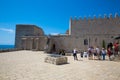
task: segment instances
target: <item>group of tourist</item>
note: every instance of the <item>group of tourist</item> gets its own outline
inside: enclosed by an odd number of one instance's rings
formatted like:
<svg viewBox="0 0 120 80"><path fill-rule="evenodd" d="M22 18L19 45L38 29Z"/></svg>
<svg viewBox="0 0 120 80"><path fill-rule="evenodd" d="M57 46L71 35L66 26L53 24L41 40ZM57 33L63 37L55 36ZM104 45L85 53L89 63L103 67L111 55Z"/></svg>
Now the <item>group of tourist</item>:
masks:
<svg viewBox="0 0 120 80"><path fill-rule="evenodd" d="M96 59L101 60L105 60L106 58L106 54L109 58L109 60L112 60L114 56L115 57L117 54L118 56L118 51L120 50L119 47L119 43L117 42L113 43L115 44L110 43L108 44L106 49L104 48L100 49L99 47L92 47L92 46L87 49L89 50L80 51L80 52L76 49L77 48L73 49L72 53L73 53L74 60L78 60L77 54L80 53L80 57L82 58L86 58L95 60Z"/></svg>

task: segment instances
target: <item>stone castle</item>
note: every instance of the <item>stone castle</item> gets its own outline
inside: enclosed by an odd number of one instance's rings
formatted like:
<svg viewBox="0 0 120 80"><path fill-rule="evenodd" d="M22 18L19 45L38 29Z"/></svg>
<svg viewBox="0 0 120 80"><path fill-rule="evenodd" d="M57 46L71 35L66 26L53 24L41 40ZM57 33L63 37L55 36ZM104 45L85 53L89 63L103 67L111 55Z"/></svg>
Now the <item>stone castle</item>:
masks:
<svg viewBox="0 0 120 80"><path fill-rule="evenodd" d="M111 14L109 17L105 16L104 17L104 18L99 17L99 18L94 17L93 19L88 18L80 19L82 18L76 19L76 18L74 19L70 18L69 26L69 30L67 30L66 34L62 35L61 34L57 35L45 35L43 30L41 28L34 25L24 25L20 24L16 25L16 33L15 44L16 48L18 48L28 50L46 50L48 52L56 52L60 50L60 49L64 49L66 52L70 52L75 48L79 49L80 50L85 50L89 47L91 46L95 47L100 46L98 47L102 48L103 40L105 44L106 45L111 42L113 42L114 37L116 36L120 36L120 18L117 13L113 18Z"/></svg>

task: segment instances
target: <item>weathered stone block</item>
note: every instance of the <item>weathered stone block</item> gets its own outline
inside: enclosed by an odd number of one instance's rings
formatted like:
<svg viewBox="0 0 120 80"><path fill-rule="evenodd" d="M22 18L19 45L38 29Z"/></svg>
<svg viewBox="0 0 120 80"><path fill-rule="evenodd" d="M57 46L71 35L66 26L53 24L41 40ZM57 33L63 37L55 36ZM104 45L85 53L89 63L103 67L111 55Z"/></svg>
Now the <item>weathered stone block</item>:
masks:
<svg viewBox="0 0 120 80"><path fill-rule="evenodd" d="M49 56L45 58L45 62L57 65L66 64L68 59L66 58L68 57L62 56Z"/></svg>
<svg viewBox="0 0 120 80"><path fill-rule="evenodd" d="M65 53L65 56L71 56L73 54L69 53Z"/></svg>

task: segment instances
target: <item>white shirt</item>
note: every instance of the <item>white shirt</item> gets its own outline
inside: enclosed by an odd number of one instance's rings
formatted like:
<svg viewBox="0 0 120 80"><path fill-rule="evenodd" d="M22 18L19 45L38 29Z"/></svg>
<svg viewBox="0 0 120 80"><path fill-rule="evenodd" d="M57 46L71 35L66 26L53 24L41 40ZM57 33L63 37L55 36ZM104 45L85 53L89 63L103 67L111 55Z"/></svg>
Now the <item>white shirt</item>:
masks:
<svg viewBox="0 0 120 80"><path fill-rule="evenodd" d="M75 48L73 51L73 53L76 53L77 52Z"/></svg>
<svg viewBox="0 0 120 80"><path fill-rule="evenodd" d="M96 48L97 53L101 53L100 52L99 48Z"/></svg>
<svg viewBox="0 0 120 80"><path fill-rule="evenodd" d="M106 51L104 50L102 50L102 54L106 54Z"/></svg>

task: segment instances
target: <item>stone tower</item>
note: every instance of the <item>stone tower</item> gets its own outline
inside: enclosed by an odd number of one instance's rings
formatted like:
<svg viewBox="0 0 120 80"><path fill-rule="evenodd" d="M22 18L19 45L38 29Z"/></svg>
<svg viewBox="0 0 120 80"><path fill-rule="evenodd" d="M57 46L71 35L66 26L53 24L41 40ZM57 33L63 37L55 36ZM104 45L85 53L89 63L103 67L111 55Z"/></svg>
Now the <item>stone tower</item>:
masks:
<svg viewBox="0 0 120 80"><path fill-rule="evenodd" d="M16 25L16 29L15 42L15 47L17 48L21 48L22 45L20 44L22 44L21 39L22 37L27 36L44 36L44 34L43 30L35 25L26 25L22 24L18 24Z"/></svg>

